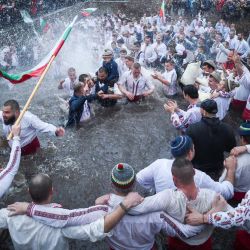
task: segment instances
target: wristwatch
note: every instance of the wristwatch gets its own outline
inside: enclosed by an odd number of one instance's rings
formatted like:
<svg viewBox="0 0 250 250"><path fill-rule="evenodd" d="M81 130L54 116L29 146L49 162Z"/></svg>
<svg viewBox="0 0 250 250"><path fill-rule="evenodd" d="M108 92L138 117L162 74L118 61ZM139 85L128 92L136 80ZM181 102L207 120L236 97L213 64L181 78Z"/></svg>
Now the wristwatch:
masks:
<svg viewBox="0 0 250 250"><path fill-rule="evenodd" d="M121 208L126 212L124 213L128 213L128 210L122 202L119 204Z"/></svg>

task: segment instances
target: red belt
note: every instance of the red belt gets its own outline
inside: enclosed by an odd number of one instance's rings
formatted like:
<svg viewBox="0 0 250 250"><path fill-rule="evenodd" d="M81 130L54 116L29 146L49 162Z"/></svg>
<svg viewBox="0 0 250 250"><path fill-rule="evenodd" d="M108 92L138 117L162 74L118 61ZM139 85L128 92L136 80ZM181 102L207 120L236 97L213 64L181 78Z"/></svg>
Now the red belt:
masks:
<svg viewBox="0 0 250 250"><path fill-rule="evenodd" d="M35 154L40 147L40 143L37 137L35 137L32 142L31 142L27 145L21 148L21 153L22 155L26 155Z"/></svg>
<svg viewBox="0 0 250 250"><path fill-rule="evenodd" d="M212 242L211 237L204 243L200 245L189 245L186 243L177 238L169 237L168 238L168 248L172 250L211 250L212 248Z"/></svg>

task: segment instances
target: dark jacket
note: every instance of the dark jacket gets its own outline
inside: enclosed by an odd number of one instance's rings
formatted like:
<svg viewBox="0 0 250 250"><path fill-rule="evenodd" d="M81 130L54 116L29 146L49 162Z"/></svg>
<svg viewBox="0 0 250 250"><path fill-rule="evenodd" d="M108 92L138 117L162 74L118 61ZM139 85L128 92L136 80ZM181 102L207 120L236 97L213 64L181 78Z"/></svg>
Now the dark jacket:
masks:
<svg viewBox="0 0 250 250"><path fill-rule="evenodd" d="M192 138L194 144L195 150L195 156L193 160L194 167L208 173L213 172L219 172L223 167L224 156L224 152L230 152L232 148L236 147L236 141L233 129L229 125L222 122L217 118L207 118L203 117L201 121L195 124L190 125L185 133Z"/></svg>
<svg viewBox="0 0 250 250"><path fill-rule="evenodd" d="M103 91L104 94L108 94L113 93L113 92L109 90L109 86L107 81L101 82L98 80L95 83L95 92L97 95L99 91ZM117 100L109 99L101 99L101 98L97 96L97 98L100 104L104 107L109 107L114 106L117 102Z"/></svg>
<svg viewBox="0 0 250 250"><path fill-rule="evenodd" d="M107 81L109 85L109 86L113 87L116 82L117 82L119 78L118 67L117 63L112 59L109 63L103 62L103 67L107 69L108 73L108 76Z"/></svg>
<svg viewBox="0 0 250 250"><path fill-rule="evenodd" d="M92 94L94 95L82 96L72 96L69 102L69 112L68 121L66 125L66 127L70 127L78 125L80 121L83 111L84 106L83 106L86 100L91 101L97 98L96 94Z"/></svg>

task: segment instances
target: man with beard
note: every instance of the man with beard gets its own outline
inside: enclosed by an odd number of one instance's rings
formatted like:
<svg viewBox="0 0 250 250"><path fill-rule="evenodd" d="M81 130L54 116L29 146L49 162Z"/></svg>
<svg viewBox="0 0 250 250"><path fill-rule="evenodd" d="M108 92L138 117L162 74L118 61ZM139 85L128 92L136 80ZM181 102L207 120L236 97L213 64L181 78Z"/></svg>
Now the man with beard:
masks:
<svg viewBox="0 0 250 250"><path fill-rule="evenodd" d="M40 144L37 135L38 132L45 133L50 133L57 136L64 136L65 131L62 127L58 127L58 128L51 124L41 121L38 117L27 111L22 119L20 123L21 127L20 139L22 155L26 155L33 154L40 148ZM11 130L12 126L20 115L20 108L18 102L14 100L9 100L4 103L3 109L0 113L0 119L3 123L3 132L6 139ZM9 146L12 147L13 139L9 140Z"/></svg>

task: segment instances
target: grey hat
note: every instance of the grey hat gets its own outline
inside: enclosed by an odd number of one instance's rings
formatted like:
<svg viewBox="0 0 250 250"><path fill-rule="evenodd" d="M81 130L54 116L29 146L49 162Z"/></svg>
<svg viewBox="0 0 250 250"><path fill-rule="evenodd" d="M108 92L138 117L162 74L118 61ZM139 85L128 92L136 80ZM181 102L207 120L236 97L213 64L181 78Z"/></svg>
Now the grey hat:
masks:
<svg viewBox="0 0 250 250"><path fill-rule="evenodd" d="M216 68L216 65L213 60L208 60L204 62L203 65L207 65L206 64L212 67L216 70L217 66Z"/></svg>
<svg viewBox="0 0 250 250"><path fill-rule="evenodd" d="M101 56L106 57L112 57L113 55L113 54L112 50L108 49L105 49L103 55Z"/></svg>
<svg viewBox="0 0 250 250"><path fill-rule="evenodd" d="M211 73L210 76L211 76L219 83L221 81L221 77L220 73L219 73L215 71Z"/></svg>

